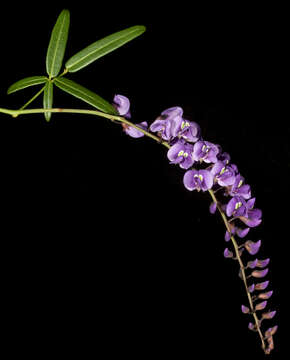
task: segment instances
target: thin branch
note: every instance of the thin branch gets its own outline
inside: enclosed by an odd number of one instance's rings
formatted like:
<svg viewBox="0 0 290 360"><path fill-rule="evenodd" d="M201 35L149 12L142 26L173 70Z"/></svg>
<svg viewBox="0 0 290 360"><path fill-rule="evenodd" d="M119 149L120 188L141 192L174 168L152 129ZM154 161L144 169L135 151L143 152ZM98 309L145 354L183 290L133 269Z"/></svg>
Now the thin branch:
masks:
<svg viewBox="0 0 290 360"><path fill-rule="evenodd" d="M248 300L251 311L251 313L253 316L255 322L256 328L261 340L262 348L265 352L266 351L266 347L263 335L261 331L259 321L257 317L251 296L248 289L247 278L245 272L245 267L240 256L239 251L239 247L233 235L232 234L231 239L231 240L235 250L236 259L238 260L240 267L241 274L247 295ZM222 210L217 200L213 191L212 190L208 190L208 191L211 196L213 200L217 205L217 207L226 227L227 231L231 234L231 230L227 219L225 214Z"/></svg>

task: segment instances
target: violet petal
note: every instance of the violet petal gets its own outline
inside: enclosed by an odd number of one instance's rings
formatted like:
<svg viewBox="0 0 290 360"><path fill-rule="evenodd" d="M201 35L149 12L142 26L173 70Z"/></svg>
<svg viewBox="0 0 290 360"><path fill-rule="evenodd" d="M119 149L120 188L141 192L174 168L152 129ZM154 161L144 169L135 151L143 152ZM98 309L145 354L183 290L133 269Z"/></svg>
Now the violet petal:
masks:
<svg viewBox="0 0 290 360"><path fill-rule="evenodd" d="M242 312L246 314L249 313L250 310L247 306L241 305L241 308Z"/></svg>
<svg viewBox="0 0 290 360"><path fill-rule="evenodd" d="M275 316L276 312L277 311L269 311L271 312L264 313L262 314L262 318L265 319L271 319Z"/></svg>
<svg viewBox="0 0 290 360"><path fill-rule="evenodd" d="M268 271L268 269L263 269L265 270L254 270L251 274L252 276L257 278L261 278L267 275Z"/></svg>
<svg viewBox="0 0 290 360"><path fill-rule="evenodd" d="M263 310L267 305L267 301L266 300L256 305L255 308L256 311L261 310Z"/></svg>
<svg viewBox="0 0 290 360"><path fill-rule="evenodd" d="M246 240L245 247L250 254L253 255L254 255L258 252L261 245L261 240L259 240L256 242L254 242L250 240L248 240L247 242Z"/></svg>
<svg viewBox="0 0 290 360"><path fill-rule="evenodd" d="M262 282L257 284L255 284L255 290L265 290L267 287L269 283L268 279L267 281Z"/></svg>
<svg viewBox="0 0 290 360"><path fill-rule="evenodd" d="M268 299L272 296L273 292L274 291L267 291L269 292L259 294L258 297L258 298L263 299Z"/></svg>

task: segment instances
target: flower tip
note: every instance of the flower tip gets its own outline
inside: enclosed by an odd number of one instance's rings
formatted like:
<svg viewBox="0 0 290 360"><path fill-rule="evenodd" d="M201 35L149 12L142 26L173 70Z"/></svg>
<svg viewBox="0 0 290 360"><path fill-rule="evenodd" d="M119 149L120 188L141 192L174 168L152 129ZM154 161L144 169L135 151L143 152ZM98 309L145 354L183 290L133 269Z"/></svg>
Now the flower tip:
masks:
<svg viewBox="0 0 290 360"><path fill-rule="evenodd" d="M262 318L265 319L271 319L276 315L276 311L269 311L271 312L264 313L262 314Z"/></svg>
<svg viewBox="0 0 290 360"><path fill-rule="evenodd" d="M227 248L225 248L224 253L224 257L227 258L232 258L233 256L233 252L231 251Z"/></svg>
<svg viewBox="0 0 290 360"><path fill-rule="evenodd" d="M256 305L255 308L256 311L261 310L263 310L267 305L267 301L266 300Z"/></svg>
<svg viewBox="0 0 290 360"><path fill-rule="evenodd" d="M247 306L241 305L241 308L242 312L246 314L249 313L250 310Z"/></svg>
<svg viewBox="0 0 290 360"><path fill-rule="evenodd" d="M251 255L255 255L258 252L261 245L261 240L259 240L256 242L254 242L250 240L246 241L245 245L244 245L247 250Z"/></svg>
<svg viewBox="0 0 290 360"><path fill-rule="evenodd" d="M254 270L251 274L252 276L257 278L261 278L266 276L268 272L268 269L265 269L260 271L258 270Z"/></svg>

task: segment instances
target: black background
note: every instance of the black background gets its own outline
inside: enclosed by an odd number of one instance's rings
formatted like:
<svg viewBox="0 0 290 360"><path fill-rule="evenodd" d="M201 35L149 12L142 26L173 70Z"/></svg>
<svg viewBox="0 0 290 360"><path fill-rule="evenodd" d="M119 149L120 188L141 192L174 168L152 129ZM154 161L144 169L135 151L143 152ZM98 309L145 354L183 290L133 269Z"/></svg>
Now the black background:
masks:
<svg viewBox="0 0 290 360"><path fill-rule="evenodd" d="M11 358L16 351L41 358L49 354L78 354L83 358L90 356L107 359L117 355L136 359L146 357L189 359L201 351L203 357L215 355L230 359L235 355L263 358L258 337L247 329L247 317L240 312L240 305L246 302L243 286L237 275L237 265L223 258L224 242L224 228L220 218L207 213L210 200L208 194L189 192L182 185L183 170L168 163L165 148L147 138L133 139L125 135L120 127L104 119L76 115L54 114L50 123L46 123L42 115L28 115L13 119L1 113L0 147L1 151L1 287L3 328ZM8 96L5 92L11 83L27 76L45 74L45 56L51 30L60 11L65 7L71 11L71 24L66 59L97 39L132 25L143 24L148 28L144 35L69 77L111 101L115 93L130 97L133 121L150 123L166 108L180 105L184 110L185 117L200 124L205 139L222 145L252 188L252 193L257 199L256 206L263 210L263 224L249 234L252 240L262 239L261 258L271 257L269 277L274 294L269 307L278 310L275 358L282 354L286 303L288 227L289 139L290 130L286 102L286 25L283 8L274 7L213 5L208 3L203 6L165 3L160 7L147 3L66 4L61 2L52 6L27 4L22 7L7 4L1 14L1 107L18 108L35 94L35 87ZM56 89L54 99L55 107L90 108ZM37 100L32 107L41 107L41 100Z"/></svg>

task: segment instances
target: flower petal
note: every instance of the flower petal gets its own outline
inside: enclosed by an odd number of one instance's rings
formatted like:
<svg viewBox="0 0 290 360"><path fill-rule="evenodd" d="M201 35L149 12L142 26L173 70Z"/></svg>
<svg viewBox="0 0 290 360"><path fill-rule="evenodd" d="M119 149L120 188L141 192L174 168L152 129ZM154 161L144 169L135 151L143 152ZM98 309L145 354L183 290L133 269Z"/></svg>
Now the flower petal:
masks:
<svg viewBox="0 0 290 360"><path fill-rule="evenodd" d="M250 229L248 226L247 228L241 229L242 228L237 228L236 232L239 237L242 238L243 238L249 233Z"/></svg>
<svg viewBox="0 0 290 360"><path fill-rule="evenodd" d="M115 95L113 100L116 105L116 107L120 115L123 116L128 114L130 109L130 102L128 98L122 95Z"/></svg>
<svg viewBox="0 0 290 360"><path fill-rule="evenodd" d="M212 202L210 205L209 210L211 214L214 214L216 211L217 207L217 203L216 202Z"/></svg>
<svg viewBox="0 0 290 360"><path fill-rule="evenodd" d="M237 202L237 200L235 197L231 199L227 205L226 209L226 213L229 218L233 213L235 209L235 206Z"/></svg>
<svg viewBox="0 0 290 360"><path fill-rule="evenodd" d="M276 312L277 311L269 311L271 312L264 313L262 314L262 318L265 319L271 319L275 316Z"/></svg>
<svg viewBox="0 0 290 360"><path fill-rule="evenodd" d="M227 258L232 258L233 256L233 252L231 251L227 248L224 250L224 257Z"/></svg>
<svg viewBox="0 0 290 360"><path fill-rule="evenodd" d="M241 308L242 312L246 314L250 312L250 310L247 306L241 305Z"/></svg>
<svg viewBox="0 0 290 360"><path fill-rule="evenodd" d="M231 237L231 234L227 231L226 231L225 235L224 239L225 237L225 241L228 241L226 242L230 241Z"/></svg>
<svg viewBox="0 0 290 360"><path fill-rule="evenodd" d="M266 267L269 263L270 262L270 258L268 258L264 260L258 260L257 267L262 268Z"/></svg>
<svg viewBox="0 0 290 360"><path fill-rule="evenodd" d="M258 298L263 299L268 299L272 296L273 292L274 291L267 291L269 292L259 294L258 297Z"/></svg>
<svg viewBox="0 0 290 360"><path fill-rule="evenodd" d="M184 176L183 181L185 188L191 191L195 189L196 187L196 185L194 179L194 175L198 174L199 173L195 170L189 170L185 172Z"/></svg>
<svg viewBox="0 0 290 360"><path fill-rule="evenodd" d="M269 280L263 282L256 284L255 285L255 290L265 290L269 284Z"/></svg>
<svg viewBox="0 0 290 360"><path fill-rule="evenodd" d="M254 255L258 252L261 245L261 240L259 240L256 242L254 242L250 240L246 241L246 242L244 246L248 252L252 255Z"/></svg>
<svg viewBox="0 0 290 360"><path fill-rule="evenodd" d="M256 331L256 326L251 322L249 322L248 327L250 330L255 331Z"/></svg>
<svg viewBox="0 0 290 360"><path fill-rule="evenodd" d="M254 259L256 260L250 261L247 263L247 267L251 268L252 269L253 269L257 266L258 260L259 259Z"/></svg>
<svg viewBox="0 0 290 360"><path fill-rule="evenodd" d="M125 127L125 130L126 134L134 138L139 138L144 136L144 133L135 128L131 126L127 126L129 127ZM143 123L136 124L136 125L144 130L147 130L148 125L147 122L141 122Z"/></svg>
<svg viewBox="0 0 290 360"><path fill-rule="evenodd" d="M273 336L276 332L278 328L277 324L276 326L269 328L265 333L265 337L267 338Z"/></svg>
<svg viewBox="0 0 290 360"><path fill-rule="evenodd" d="M199 170L199 174L202 175L203 178L202 185L205 185L201 188L205 191L206 191L212 188L213 184L213 176L210 171L206 170Z"/></svg>
<svg viewBox="0 0 290 360"><path fill-rule="evenodd" d="M255 284L253 284L248 287L248 292L251 293L255 290Z"/></svg>
<svg viewBox="0 0 290 360"><path fill-rule="evenodd" d="M263 310L267 305L267 301L266 300L256 305L255 308L256 311L261 310Z"/></svg>
<svg viewBox="0 0 290 360"><path fill-rule="evenodd" d="M268 269L265 269L260 271L258 270L254 270L251 274L252 276L257 278L261 278L266 276L268 272Z"/></svg>

